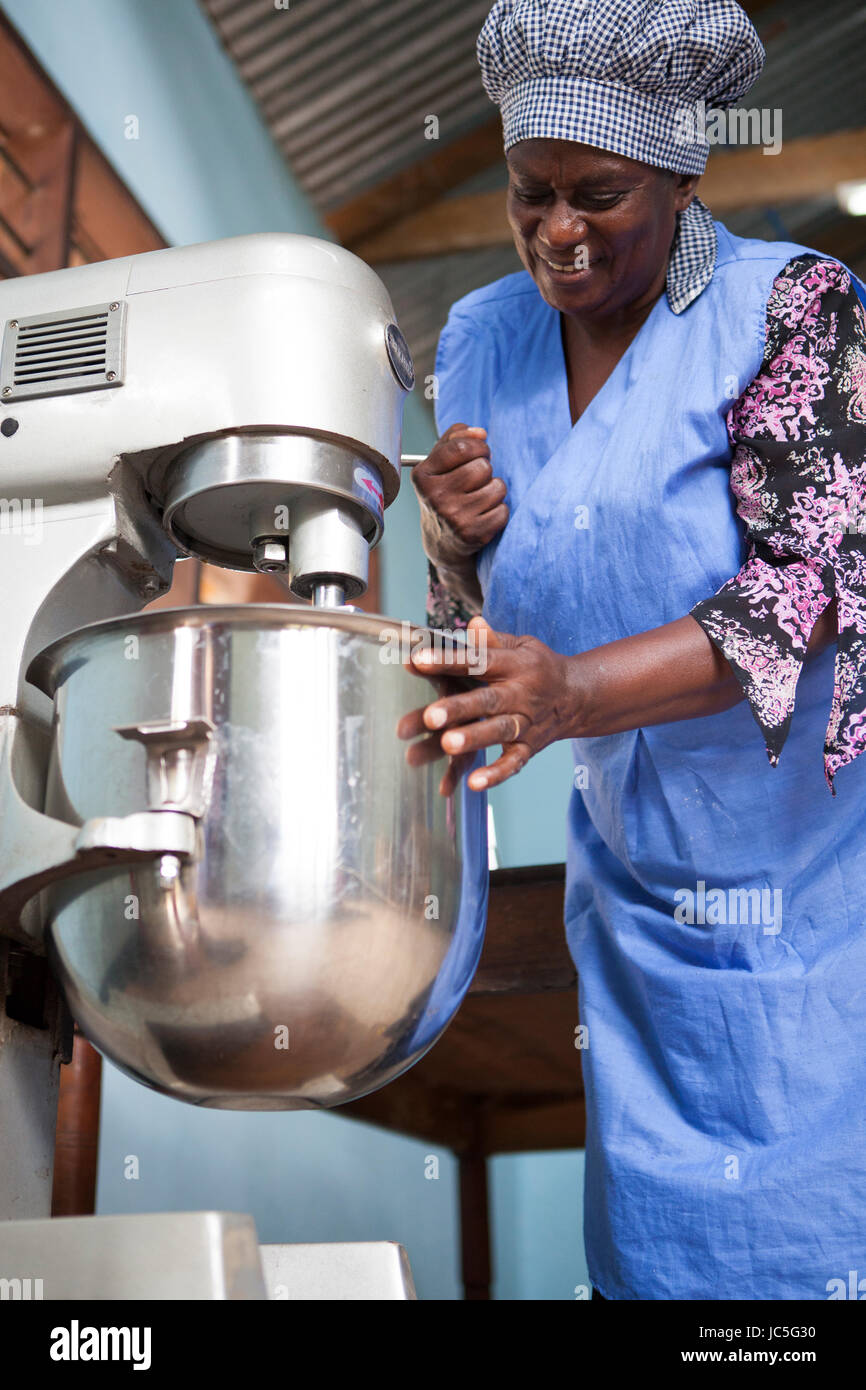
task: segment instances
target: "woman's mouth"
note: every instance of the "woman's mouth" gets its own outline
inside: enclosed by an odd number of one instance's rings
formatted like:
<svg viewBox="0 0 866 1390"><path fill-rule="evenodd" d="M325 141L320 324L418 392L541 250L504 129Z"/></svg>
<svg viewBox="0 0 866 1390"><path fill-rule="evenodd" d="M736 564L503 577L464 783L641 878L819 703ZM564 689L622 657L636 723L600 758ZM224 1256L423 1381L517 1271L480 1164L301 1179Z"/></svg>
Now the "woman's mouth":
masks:
<svg viewBox="0 0 866 1390"><path fill-rule="evenodd" d="M550 269L560 275L570 278L576 278L588 271L591 266L595 264L595 260L587 260L585 256L580 254L580 248L578 248L573 259L566 261L553 261L539 252L536 253L539 259Z"/></svg>

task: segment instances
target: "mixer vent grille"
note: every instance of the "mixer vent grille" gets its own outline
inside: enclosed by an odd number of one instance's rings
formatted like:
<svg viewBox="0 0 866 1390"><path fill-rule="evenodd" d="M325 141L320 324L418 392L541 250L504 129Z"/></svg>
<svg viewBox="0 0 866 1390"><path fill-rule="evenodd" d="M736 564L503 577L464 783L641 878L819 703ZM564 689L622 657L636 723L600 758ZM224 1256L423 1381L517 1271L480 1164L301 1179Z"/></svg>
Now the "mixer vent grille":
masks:
<svg viewBox="0 0 866 1390"><path fill-rule="evenodd" d="M122 300L11 320L6 323L0 360L0 399L4 402L115 387L123 384L125 304Z"/></svg>

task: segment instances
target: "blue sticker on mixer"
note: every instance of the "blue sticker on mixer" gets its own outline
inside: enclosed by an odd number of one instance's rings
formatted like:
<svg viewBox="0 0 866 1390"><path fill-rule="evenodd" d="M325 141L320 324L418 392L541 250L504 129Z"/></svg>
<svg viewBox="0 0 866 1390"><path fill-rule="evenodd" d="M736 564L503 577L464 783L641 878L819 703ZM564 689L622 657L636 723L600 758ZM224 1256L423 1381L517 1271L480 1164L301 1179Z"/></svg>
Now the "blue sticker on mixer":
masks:
<svg viewBox="0 0 866 1390"><path fill-rule="evenodd" d="M376 515L380 523L383 517L384 503L384 495L382 483L379 474L370 466L359 464L354 468L354 491Z"/></svg>

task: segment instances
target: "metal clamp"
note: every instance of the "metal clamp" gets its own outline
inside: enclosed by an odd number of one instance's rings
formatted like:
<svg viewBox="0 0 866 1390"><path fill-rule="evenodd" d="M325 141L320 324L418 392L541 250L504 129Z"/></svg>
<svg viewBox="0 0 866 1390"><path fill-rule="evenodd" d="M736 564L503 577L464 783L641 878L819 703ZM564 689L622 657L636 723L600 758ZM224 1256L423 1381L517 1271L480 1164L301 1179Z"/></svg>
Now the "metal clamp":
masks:
<svg viewBox="0 0 866 1390"><path fill-rule="evenodd" d="M213 738L215 727L206 717L182 720L145 722L126 726L116 726L114 731L126 740L137 741L144 746L147 758L147 796L149 810L184 812L198 818L204 815L209 805L216 760L216 750Z"/></svg>
<svg viewBox="0 0 866 1390"><path fill-rule="evenodd" d="M32 939L20 926L21 911L33 897L54 882L97 869L153 861L169 854L185 861L196 857L196 821L192 816L182 813L160 812L141 812L122 818L96 818L88 821L79 829L38 812L32 812L38 823L27 816L27 834L15 834L12 846L3 845L10 867L0 874L0 931L32 944Z"/></svg>
<svg viewBox="0 0 866 1390"><path fill-rule="evenodd" d="M209 721L184 721L173 724L132 726L121 736L141 738L148 749L148 792L151 809L122 817L96 817L77 827L34 809L17 792L11 766L12 719L0 720L0 910L0 932L33 946L35 938L22 927L21 914L28 902L51 883L97 869L157 860L170 855L182 861L194 860L198 851L198 819L207 808L214 761L210 736L214 729Z"/></svg>

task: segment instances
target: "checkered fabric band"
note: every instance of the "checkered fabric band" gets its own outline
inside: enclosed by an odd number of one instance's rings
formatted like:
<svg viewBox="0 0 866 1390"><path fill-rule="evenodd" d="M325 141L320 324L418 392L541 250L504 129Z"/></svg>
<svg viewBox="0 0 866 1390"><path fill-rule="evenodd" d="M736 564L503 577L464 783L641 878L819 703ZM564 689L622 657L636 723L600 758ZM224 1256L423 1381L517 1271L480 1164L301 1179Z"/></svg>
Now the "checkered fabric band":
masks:
<svg viewBox="0 0 866 1390"><path fill-rule="evenodd" d="M752 86L763 67L764 51L753 25L735 0L496 0L478 37L477 53L485 88L502 113L506 151L520 141L535 138L572 140L685 174L702 174L709 150L697 112L699 101L706 109L733 106Z"/></svg>
<svg viewBox="0 0 866 1390"><path fill-rule="evenodd" d="M717 252L717 238L712 213L698 198L694 198L686 210L679 215L677 231L669 260L666 290L669 305L674 314L679 314L691 304L708 285L713 275Z"/></svg>
<svg viewBox="0 0 866 1390"><path fill-rule="evenodd" d="M699 136L701 127L687 104L665 95L643 93L624 87L616 87L586 79L539 77L516 85L510 89L501 102L505 151L521 141L535 138L573 140L662 168L688 174L703 173L710 145Z"/></svg>

